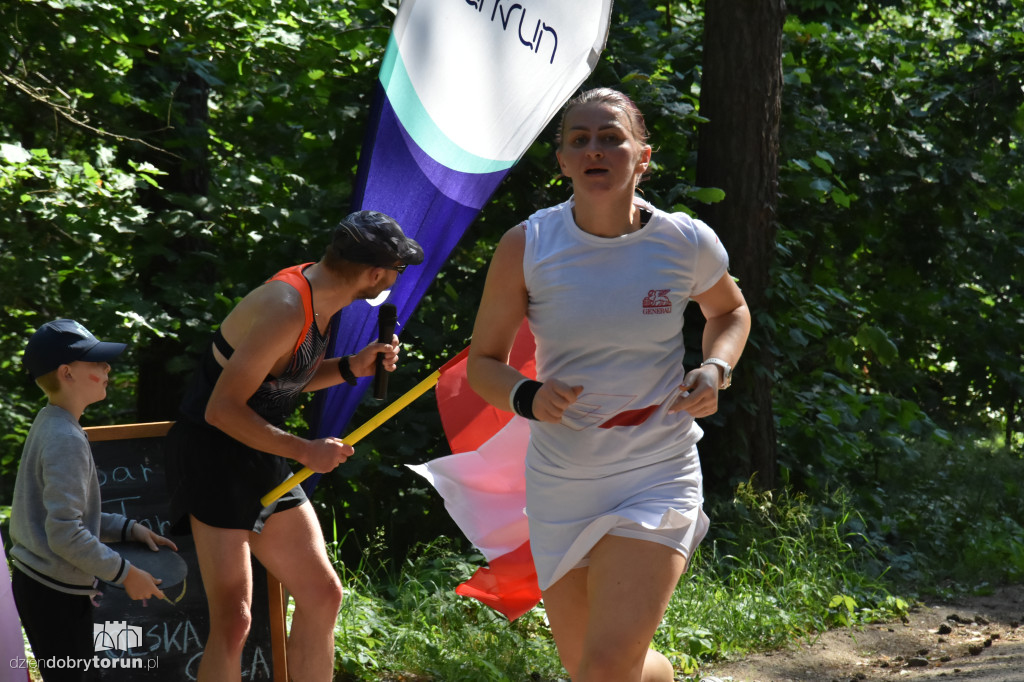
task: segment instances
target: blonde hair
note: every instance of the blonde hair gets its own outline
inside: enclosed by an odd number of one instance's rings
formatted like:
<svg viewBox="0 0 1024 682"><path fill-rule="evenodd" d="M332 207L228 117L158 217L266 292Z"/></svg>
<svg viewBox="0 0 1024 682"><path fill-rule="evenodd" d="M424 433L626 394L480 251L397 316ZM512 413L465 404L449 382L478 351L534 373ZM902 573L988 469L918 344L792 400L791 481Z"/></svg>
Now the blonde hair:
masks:
<svg viewBox="0 0 1024 682"><path fill-rule="evenodd" d="M57 369L54 370L35 379L35 383L41 388L48 397L58 394L61 389L60 381L57 375Z"/></svg>

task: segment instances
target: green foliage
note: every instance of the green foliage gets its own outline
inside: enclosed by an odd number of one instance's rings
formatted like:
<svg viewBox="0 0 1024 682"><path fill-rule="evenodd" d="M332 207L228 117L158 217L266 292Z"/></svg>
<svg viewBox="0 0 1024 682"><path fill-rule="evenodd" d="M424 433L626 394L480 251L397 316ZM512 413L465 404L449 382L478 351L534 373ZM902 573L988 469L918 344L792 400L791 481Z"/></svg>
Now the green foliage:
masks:
<svg viewBox="0 0 1024 682"><path fill-rule="evenodd" d="M676 596L657 643L684 670L753 644L769 646L837 624L856 624L899 615L907 605L885 587L968 589L1024 576L1024 509L1020 509L1024 435L1024 323L1020 264L1023 257L1024 9L1010 2L791 0L785 32L778 232L768 309L753 312L776 354L773 399L785 491L762 497L742 484L731 504L713 507L714 530ZM239 297L281 266L318 258L328 229L347 211L377 69L397 3L365 0L255 0L243 4L201 0L18 0L0 4L0 267L4 296L0 335L0 501L8 503L22 443L43 395L22 371L20 355L30 330L57 316L77 317L101 337L131 344L113 378L109 400L86 411L87 424L171 418L185 375L208 334ZM433 402L425 397L359 444L359 456L320 481L314 503L325 525L335 525L334 548L348 585L338 658L351 678L404 669L444 679L509 679L558 670L539 610L509 628L487 610L451 596L451 587L479 562L459 539L425 550L420 544L438 536L461 538L435 492L403 465L448 453ZM586 85L624 88L645 110L655 152L644 194L658 206L692 213L702 203L722 200L721 190L695 186L703 20L697 4L618 0L604 57ZM499 235L530 213L570 195L554 164L554 119L488 203L406 326L403 370L391 382L395 395L405 391L467 344L487 265ZM352 423L364 422L378 407L368 396ZM316 406L308 403L290 424L300 431Z"/></svg>
<svg viewBox="0 0 1024 682"><path fill-rule="evenodd" d="M692 675L709 661L745 651L773 648L797 639L809 639L829 626L856 626L898 618L908 613L909 601L893 595L873 572L876 551L885 551L861 532L862 525L844 493L831 495L832 507L814 506L805 497L757 492L750 484L742 484L731 502L713 506L715 537L698 549L689 571L673 597L654 646L668 656L680 673ZM338 678L342 680L389 679L393 675L425 680L506 681L559 678L560 666L541 605L510 624L503 617L471 599L455 596L454 587L470 576L481 557L462 553L457 544L443 538L415 549L401 562L378 564L371 557L355 563L340 561L343 553L337 538L328 544L347 592L336 632ZM367 557L381 556L381 546L367 547Z"/></svg>
<svg viewBox="0 0 1024 682"><path fill-rule="evenodd" d="M0 263L5 281L0 353L5 407L0 416L5 445L0 458L0 495L8 495L18 451L40 394L20 369L19 356L29 332L55 316L77 317L100 337L128 342L131 348L114 369L121 371L106 403L86 411L86 424L171 419L195 354L237 298L284 265L320 257L328 230L346 212L368 104L394 9L385 4L356 0L346 2L260 1L215 8L204 0L43 2L23 0L0 5L0 68L5 96L0 102L0 206L7 218L0 227Z"/></svg>
<svg viewBox="0 0 1024 682"><path fill-rule="evenodd" d="M454 595L455 586L470 576L479 557L459 555L444 538L418 548L398 566L385 567L363 564L353 572L337 564L347 590L336 634L336 680L377 680L393 672L424 679L471 682L489 681L498 682L553 678L561 670L554 644L544 624L543 610L539 608L511 623L479 602Z"/></svg>
<svg viewBox="0 0 1024 682"><path fill-rule="evenodd" d="M883 482L870 495L865 493L861 508L866 524L865 533L887 547L885 559L891 569L889 577L897 584L909 585L920 591L938 591L934 586L947 585L955 591L987 584L1018 583L1024 576L1024 506L1024 461L1008 449L990 441L924 447L919 459L912 462L897 457L880 462L879 480Z"/></svg>
<svg viewBox="0 0 1024 682"><path fill-rule="evenodd" d="M1021 212L1021 135L1024 130L1024 97L1019 87L1024 46L1020 12L999 3L936 3L928 13L876 6L872 12L839 14L837 3L799 3L785 30L785 78L779 239L772 314L757 321L773 326L780 360L775 403L782 463L792 482L817 490L837 477L856 484L876 478L880 461L896 457L913 462L930 442L949 442L951 431L986 433L994 426L1004 431L1006 441L1019 448L1024 397L1020 269L1014 266L1024 252ZM803 16L820 18L826 6L829 23L804 22Z"/></svg>
<svg viewBox="0 0 1024 682"><path fill-rule="evenodd" d="M877 553L886 551L884 545L869 539L847 493L831 493L827 505L815 505L806 497L785 493L758 492L749 482L739 485L730 504L712 504L713 536L704 542L693 559L686 577L674 594L663 624L656 635L655 644L683 673L692 674L705 662L754 649L772 649L836 626L852 626L888 620L905 615L909 603L892 595L880 576Z"/></svg>

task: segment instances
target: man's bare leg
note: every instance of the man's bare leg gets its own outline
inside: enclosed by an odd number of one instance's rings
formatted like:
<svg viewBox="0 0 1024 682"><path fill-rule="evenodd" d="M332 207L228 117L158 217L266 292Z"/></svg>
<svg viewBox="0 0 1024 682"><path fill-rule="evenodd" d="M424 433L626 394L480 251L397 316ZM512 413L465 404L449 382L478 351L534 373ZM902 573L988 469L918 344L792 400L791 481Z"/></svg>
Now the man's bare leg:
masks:
<svg viewBox="0 0 1024 682"><path fill-rule="evenodd" d="M197 682L240 682L242 653L251 623L252 580L249 547L250 531L211 527L191 516L191 525L204 587L207 595L210 618L210 631L198 669Z"/></svg>
<svg viewBox="0 0 1024 682"><path fill-rule="evenodd" d="M330 682L333 676L334 630L342 598L342 588L336 572L328 559L320 526L311 505L307 503L291 509L273 514L266 523L261 534L253 534L251 545L253 553L268 571L276 577L296 602L288 644L288 668L292 682Z"/></svg>

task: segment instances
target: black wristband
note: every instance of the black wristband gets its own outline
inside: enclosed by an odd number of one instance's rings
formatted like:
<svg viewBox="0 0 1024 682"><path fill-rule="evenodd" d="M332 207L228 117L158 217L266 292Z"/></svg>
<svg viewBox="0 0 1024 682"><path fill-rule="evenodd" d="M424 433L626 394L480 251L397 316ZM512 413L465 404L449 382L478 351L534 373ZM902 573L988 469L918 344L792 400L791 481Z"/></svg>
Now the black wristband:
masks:
<svg viewBox="0 0 1024 682"><path fill-rule="evenodd" d="M520 383L514 392L511 401L514 412L520 416L533 420L537 420L532 408L534 397L542 386L542 382L533 380L527 380Z"/></svg>
<svg viewBox="0 0 1024 682"><path fill-rule="evenodd" d="M357 378L352 371L350 365L350 356L344 356L339 358L338 367L338 371L346 383L353 386L357 385Z"/></svg>

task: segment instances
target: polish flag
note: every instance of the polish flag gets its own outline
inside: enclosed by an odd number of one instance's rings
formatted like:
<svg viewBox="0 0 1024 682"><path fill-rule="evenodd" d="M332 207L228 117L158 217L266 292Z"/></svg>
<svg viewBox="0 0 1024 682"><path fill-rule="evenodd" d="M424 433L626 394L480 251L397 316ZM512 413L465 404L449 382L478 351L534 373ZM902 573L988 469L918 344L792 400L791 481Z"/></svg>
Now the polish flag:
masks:
<svg viewBox="0 0 1024 682"><path fill-rule="evenodd" d="M470 388L466 375L467 348L443 366L435 392L442 423L453 454L410 468L427 479L443 498L448 512L466 536L483 554L490 566L478 569L470 579L456 588L456 593L474 598L502 613L511 621L532 609L541 599L529 544L527 519L525 512L525 458L529 436L529 421L509 411L499 410L486 402ZM535 341L525 320L512 347L509 364L530 378L536 379Z"/></svg>

